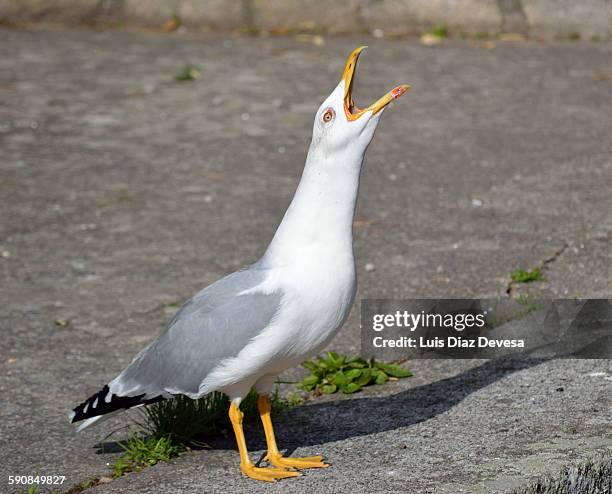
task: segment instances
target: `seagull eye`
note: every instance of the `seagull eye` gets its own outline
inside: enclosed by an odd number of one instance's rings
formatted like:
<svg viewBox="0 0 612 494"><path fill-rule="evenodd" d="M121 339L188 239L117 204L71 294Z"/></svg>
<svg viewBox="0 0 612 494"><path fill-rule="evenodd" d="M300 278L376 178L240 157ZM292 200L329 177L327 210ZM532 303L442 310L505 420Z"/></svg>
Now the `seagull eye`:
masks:
<svg viewBox="0 0 612 494"><path fill-rule="evenodd" d="M322 117L323 122L328 123L332 121L334 119L335 115L334 111L332 108L328 108L324 113Z"/></svg>

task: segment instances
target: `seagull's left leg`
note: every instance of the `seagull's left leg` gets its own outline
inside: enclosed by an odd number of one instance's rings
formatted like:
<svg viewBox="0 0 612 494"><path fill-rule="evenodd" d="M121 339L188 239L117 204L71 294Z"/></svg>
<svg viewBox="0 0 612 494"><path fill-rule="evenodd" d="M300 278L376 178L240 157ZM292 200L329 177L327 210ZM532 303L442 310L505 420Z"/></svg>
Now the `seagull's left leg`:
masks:
<svg viewBox="0 0 612 494"><path fill-rule="evenodd" d="M297 469L316 468L324 468L330 466L323 462L323 456L317 456L298 458L287 458L282 456L277 446L270 414L271 409L268 394L260 394L258 401L258 408L263 425L267 444L267 454L265 458L268 461L274 466L280 468L293 468Z"/></svg>
<svg viewBox="0 0 612 494"><path fill-rule="evenodd" d="M229 415L235 434L240 456L240 468L243 473L249 477L258 480L270 482L275 482L280 479L301 475L297 472L274 468L263 468L255 466L249 457L243 430L243 414L233 401L230 406Z"/></svg>

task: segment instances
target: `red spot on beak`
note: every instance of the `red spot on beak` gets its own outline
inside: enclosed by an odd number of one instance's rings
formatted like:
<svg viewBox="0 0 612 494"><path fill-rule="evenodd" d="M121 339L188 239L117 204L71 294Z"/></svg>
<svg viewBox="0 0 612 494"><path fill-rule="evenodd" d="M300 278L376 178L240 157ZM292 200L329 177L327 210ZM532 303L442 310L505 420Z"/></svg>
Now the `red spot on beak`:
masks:
<svg viewBox="0 0 612 494"><path fill-rule="evenodd" d="M401 97L407 90L408 89L404 86L398 86L391 91L391 96L392 94L393 99L397 99Z"/></svg>

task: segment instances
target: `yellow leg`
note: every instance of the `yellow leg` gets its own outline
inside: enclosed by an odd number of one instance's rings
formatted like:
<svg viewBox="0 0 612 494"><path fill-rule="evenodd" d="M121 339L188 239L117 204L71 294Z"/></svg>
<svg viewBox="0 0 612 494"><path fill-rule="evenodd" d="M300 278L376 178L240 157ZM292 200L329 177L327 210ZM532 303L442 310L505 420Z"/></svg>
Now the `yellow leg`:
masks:
<svg viewBox="0 0 612 494"><path fill-rule="evenodd" d="M258 399L258 407L265 433L268 451L266 456L266 460L276 467L283 468L305 469L308 468L324 468L330 466L323 462L323 457L319 456L296 458L285 458L279 451L277 446L272 424L270 413L270 403L267 395L260 395Z"/></svg>
<svg viewBox="0 0 612 494"><path fill-rule="evenodd" d="M243 473L249 477L258 480L270 482L275 482L279 479L298 476L297 472L274 468L264 468L256 467L249 458L242 424L243 420L243 414L238 407L231 403L229 411L229 415L234 431L240 456L240 468Z"/></svg>

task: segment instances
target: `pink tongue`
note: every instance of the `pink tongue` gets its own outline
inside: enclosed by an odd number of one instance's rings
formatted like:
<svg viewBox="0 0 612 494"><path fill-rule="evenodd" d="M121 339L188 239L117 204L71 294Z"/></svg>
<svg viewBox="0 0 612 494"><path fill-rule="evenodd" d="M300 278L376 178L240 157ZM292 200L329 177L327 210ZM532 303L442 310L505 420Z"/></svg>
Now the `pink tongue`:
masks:
<svg viewBox="0 0 612 494"><path fill-rule="evenodd" d="M401 97L407 90L406 88L402 86L398 86L391 91L391 96L392 94L393 99L397 99Z"/></svg>

